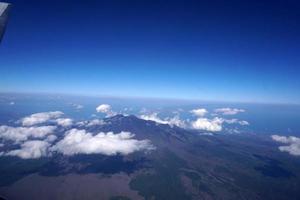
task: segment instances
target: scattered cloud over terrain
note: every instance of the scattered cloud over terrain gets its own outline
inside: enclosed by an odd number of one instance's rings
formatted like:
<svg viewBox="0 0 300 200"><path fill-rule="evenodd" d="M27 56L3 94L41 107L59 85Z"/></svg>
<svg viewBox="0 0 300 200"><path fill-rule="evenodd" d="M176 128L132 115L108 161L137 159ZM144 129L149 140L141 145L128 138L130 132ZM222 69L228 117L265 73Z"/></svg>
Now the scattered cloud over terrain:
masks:
<svg viewBox="0 0 300 200"><path fill-rule="evenodd" d="M204 118L199 118L195 121L192 121L191 124L192 128L199 130L212 131L212 132L221 131L223 128L223 123L234 124L238 124L244 126L249 124L248 122L243 120L241 121L237 119L226 119L218 117L216 117L212 119Z"/></svg>
<svg viewBox="0 0 300 200"><path fill-rule="evenodd" d="M164 119L162 119L159 117L157 112L155 112L150 114L146 114L140 115L140 117L141 119L146 120L154 121L160 124L170 124L168 125L172 126L176 125L174 126L182 127L182 128L186 127L186 123L182 120L180 119L178 115L176 115L173 117L168 117Z"/></svg>
<svg viewBox="0 0 300 200"><path fill-rule="evenodd" d="M199 109L194 109L190 111L190 112L196 116L201 117L202 117L207 113L209 112L205 109L203 108L197 108Z"/></svg>
<svg viewBox="0 0 300 200"><path fill-rule="evenodd" d="M275 141L276 141L287 145L279 146L279 150L283 152L287 152L292 155L299 156L300 156L300 138L292 136L286 136L272 135L271 138Z"/></svg>
<svg viewBox="0 0 300 200"><path fill-rule="evenodd" d="M4 154L4 155L13 156L17 156L24 159L34 159L39 158L43 156L47 156L48 154L48 148L50 145L47 141L35 140L30 140L32 141L27 141L22 144L20 149L12 150L5 153Z"/></svg>
<svg viewBox="0 0 300 200"><path fill-rule="evenodd" d="M36 113L29 116L25 117L24 118L20 120L23 126L31 126L47 122L47 121L61 117L64 113L60 111L55 111L51 112L46 112Z"/></svg>
<svg viewBox="0 0 300 200"><path fill-rule="evenodd" d="M223 119L216 117L212 119L203 118L199 118L191 123L192 128L199 130L211 131L213 132L217 131L221 131L222 129L222 123L224 122Z"/></svg>
<svg viewBox="0 0 300 200"><path fill-rule="evenodd" d="M214 112L219 113L225 115L233 115L243 112L244 112L246 111L242 109L232 108L219 108L214 110L216 111Z"/></svg>
<svg viewBox="0 0 300 200"><path fill-rule="evenodd" d="M154 121L161 124L168 124L168 121L164 120L159 117L157 112L154 113L141 115L140 114L140 118L144 120L147 120Z"/></svg>
<svg viewBox="0 0 300 200"><path fill-rule="evenodd" d="M95 135L84 130L72 129L67 132L64 138L54 145L51 149L52 151L56 151L61 153L65 155L84 154L94 154L98 153L106 155L115 155L119 153L125 155L132 153L136 151L146 150L150 150L154 149L149 140L139 140L133 139L134 135L129 132L122 132L115 134L112 132L104 133L102 132Z"/></svg>
<svg viewBox="0 0 300 200"><path fill-rule="evenodd" d="M9 140L14 142L17 143L28 140L30 138L43 138L48 135L54 132L56 128L56 126L51 126L31 127L14 127L3 125L4 126L0 126L0 138L5 140Z"/></svg>
<svg viewBox="0 0 300 200"><path fill-rule="evenodd" d="M209 118L204 118L203 116L209 112L205 109L202 108L196 109L189 111L193 114L198 117L196 120L192 121L188 120L190 119L184 120L180 119L179 115L178 114L173 117L168 117L163 119L159 117L157 112L152 113L148 114L144 114L140 115L141 119L154 121L161 124L168 124L171 126L175 126L173 125L183 128L189 128L198 130L209 131L215 132L224 130L223 129L223 125L224 123L231 124L238 124L242 126L249 125L248 121L243 120L233 119L226 119L219 117L215 117L211 119Z"/></svg>
<svg viewBox="0 0 300 200"><path fill-rule="evenodd" d="M54 151L65 155L84 154L93 154L114 155L119 154L126 155L138 151L146 151L155 149L149 140L140 140L134 139L134 134L127 132L122 132L115 134L112 132L101 132L95 135L85 130L73 129L69 130L73 124L73 120L69 118L60 118L64 114L58 110L54 112L48 112L32 114L19 120L23 126L17 127L8 126L4 125L0 126L0 139L2 147L5 146L5 141L9 141L15 144L11 149L0 152L0 156L17 156L23 159L34 159L46 156L51 156ZM106 123L101 119L92 119L94 120L79 122L75 125L90 127L88 126L102 125ZM60 125L67 129L58 129L61 131L66 130L65 134L63 138L57 138L55 131ZM48 125L40 125L47 122L51 122L56 124L58 126ZM111 109L106 107L104 110L103 106L100 110L110 113Z"/></svg>
<svg viewBox="0 0 300 200"><path fill-rule="evenodd" d="M117 114L115 113L117 112L114 112L109 104L103 104L99 105L96 109L96 111L102 113L106 114L106 117L110 117Z"/></svg>
<svg viewBox="0 0 300 200"><path fill-rule="evenodd" d="M13 156L18 156L25 159L32 158L38 158L44 156L50 156L54 151L65 155L84 154L95 154L114 155L119 154L126 155L138 151L145 151L155 149L149 140L140 140L134 139L134 134L127 132L123 132L117 133L109 132L91 133L84 129L93 126L103 125L107 123L102 119L97 119L75 122L70 118L63 117L64 113L60 111L55 111L51 112L44 112L32 114L16 121L23 126L17 127L8 126L4 125L0 126L0 139L2 146L5 146L7 141L13 142L19 148L7 150L4 152L0 152L0 155ZM222 131L224 123L230 124L249 125L247 121L236 119L225 119L221 117L208 118L204 117L209 112L204 108L200 108L189 111L197 119L191 120L189 118L181 119L178 112L172 112L172 116L161 118L158 112L150 112L146 110L141 113L140 118L146 120L150 120L162 124L167 124L171 126L177 126L183 128L205 131L202 135L213 135L209 132L215 132ZM281 151L287 151L294 155L299 154L299 139L294 137L286 139L281 138L281 142L289 145L279 147ZM108 104L101 104L96 109L97 112L106 114L106 117L110 117L116 114ZM226 115L232 115L245 111L240 109L222 108L214 111ZM56 136L55 130L59 133L65 133L63 138ZM278 141L280 136L272 138ZM81 128L80 130L75 128L76 126ZM225 125L225 131L228 129ZM230 127L231 129L236 127Z"/></svg>

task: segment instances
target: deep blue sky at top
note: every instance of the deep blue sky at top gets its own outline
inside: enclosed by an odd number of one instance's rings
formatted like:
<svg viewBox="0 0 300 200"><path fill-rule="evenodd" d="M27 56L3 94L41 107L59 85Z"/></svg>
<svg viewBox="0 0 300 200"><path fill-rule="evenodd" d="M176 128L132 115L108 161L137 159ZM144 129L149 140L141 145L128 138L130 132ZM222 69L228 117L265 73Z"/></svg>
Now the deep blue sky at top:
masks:
<svg viewBox="0 0 300 200"><path fill-rule="evenodd" d="M228 101L273 102L296 103L300 102L300 0L256 0L192 1L120 0L106 0L38 1L26 0L20 1L6 0L13 4L7 31L0 47L0 91L25 92L50 92L101 95L177 98Z"/></svg>

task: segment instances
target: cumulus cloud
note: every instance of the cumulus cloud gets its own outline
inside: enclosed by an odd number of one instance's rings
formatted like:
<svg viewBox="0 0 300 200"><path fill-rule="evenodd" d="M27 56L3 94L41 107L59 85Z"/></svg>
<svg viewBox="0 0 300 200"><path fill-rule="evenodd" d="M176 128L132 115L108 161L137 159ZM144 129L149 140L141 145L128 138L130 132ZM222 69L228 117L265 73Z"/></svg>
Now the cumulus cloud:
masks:
<svg viewBox="0 0 300 200"><path fill-rule="evenodd" d="M22 144L21 143L21 148L19 149L12 150L5 153L2 152L3 155L10 156L17 156L23 159L34 159L39 158L48 154L48 148L50 145L48 142L39 140L30 140L32 141L27 141Z"/></svg>
<svg viewBox="0 0 300 200"><path fill-rule="evenodd" d="M162 119L157 115L159 114L155 112L155 113L140 115L140 117L141 119L146 120L154 121L161 124L168 124L168 121Z"/></svg>
<svg viewBox="0 0 300 200"><path fill-rule="evenodd" d="M140 118L146 120L148 120L156 122L160 124L169 124L171 126L185 127L186 125L184 121L180 119L178 115L177 115L173 117L168 117L164 119L162 119L157 115L159 114L155 112L155 113L141 115Z"/></svg>
<svg viewBox="0 0 300 200"><path fill-rule="evenodd" d="M233 115L237 114L241 112L245 112L246 111L242 109L232 108L219 108L214 110L216 111L214 112L219 113L225 115Z"/></svg>
<svg viewBox="0 0 300 200"><path fill-rule="evenodd" d="M0 138L6 140L14 141L16 143L20 143L20 142L28 140L30 138L43 138L48 135L52 133L53 133L56 128L56 126L51 126L31 127L14 127L3 125L4 126L0 126Z"/></svg>
<svg viewBox="0 0 300 200"><path fill-rule="evenodd" d="M212 119L204 118L199 118L195 121L192 121L191 123L191 127L198 130L213 131L211 132L221 131L223 128L223 123L232 124L238 124L244 126L249 124L247 121L235 119L226 119L218 117L216 117Z"/></svg>
<svg viewBox="0 0 300 200"><path fill-rule="evenodd" d="M36 113L29 116L25 117L24 118L20 120L23 126L31 126L47 122L47 121L61 117L64 113L60 111L55 111L51 112L46 112Z"/></svg>
<svg viewBox="0 0 300 200"><path fill-rule="evenodd" d="M50 143L54 142L57 138L57 136L55 135L48 135L44 141L46 141Z"/></svg>
<svg viewBox="0 0 300 200"><path fill-rule="evenodd" d="M73 120L69 118L59 118L54 121L59 125L64 127L68 127L72 125L73 124Z"/></svg>
<svg viewBox="0 0 300 200"><path fill-rule="evenodd" d="M107 104L102 104L100 105L96 108L96 111L101 113L105 113L107 117L109 117L117 114L113 111L112 110L111 106Z"/></svg>
<svg viewBox="0 0 300 200"><path fill-rule="evenodd" d="M287 152L292 155L299 156L300 156L300 138L292 136L286 136L272 135L271 138L275 141L285 144L287 144L283 146L279 146L279 150L283 152Z"/></svg>
<svg viewBox="0 0 300 200"><path fill-rule="evenodd" d="M150 150L154 149L149 140L139 140L133 139L134 135L129 132L122 132L115 134L112 132L105 133L101 132L95 135L91 135L93 134L85 131L86 130L70 129L66 134L64 138L58 142L52 147L51 146L51 151L56 151L61 153L65 155L84 154L98 154L96 153L107 155L114 155L118 154L126 155L132 153L136 151L146 150Z"/></svg>
<svg viewBox="0 0 300 200"><path fill-rule="evenodd" d="M174 126L174 125L179 127L184 128L186 127L186 122L180 119L181 118L177 115L171 118L166 118L166 121L167 119L169 125Z"/></svg>
<svg viewBox="0 0 300 200"><path fill-rule="evenodd" d="M194 109L190 111L190 112L196 116L201 117L203 117L208 111L207 110L203 108L198 108L200 109Z"/></svg>
<svg viewBox="0 0 300 200"><path fill-rule="evenodd" d="M212 132L221 131L222 129L222 125L224 121L222 118L220 118L216 117L212 119L204 118L199 118L191 123L192 128L199 130L212 131Z"/></svg>

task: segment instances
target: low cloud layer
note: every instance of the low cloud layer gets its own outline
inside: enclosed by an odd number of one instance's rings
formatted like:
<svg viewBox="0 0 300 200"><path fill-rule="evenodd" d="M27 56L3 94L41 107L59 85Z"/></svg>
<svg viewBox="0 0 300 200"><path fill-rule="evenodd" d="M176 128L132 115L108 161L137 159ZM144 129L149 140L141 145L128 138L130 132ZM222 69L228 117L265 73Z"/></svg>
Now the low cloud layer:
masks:
<svg viewBox="0 0 300 200"><path fill-rule="evenodd" d="M9 156L17 156L23 159L34 159L49 155L48 154L48 149L50 145L51 144L46 141L37 140L33 140L31 141L27 141L22 144L20 149L12 150L6 153L3 153L4 155Z"/></svg>
<svg viewBox="0 0 300 200"><path fill-rule="evenodd" d="M159 117L157 112L153 112L155 113L141 115L140 118L144 120L148 120L156 122L160 124L169 124L170 126L174 126L174 125L182 128L186 127L186 123L182 120L180 119L178 115L176 115L173 117L168 117L164 119L162 119Z"/></svg>
<svg viewBox="0 0 300 200"><path fill-rule="evenodd" d="M118 154L126 155L132 153L136 151L146 150L150 150L154 149L149 140L139 140L133 139L134 135L129 132L123 132L116 134L112 132L104 133L102 132L92 136L92 133L87 132L84 130L72 129L66 133L65 137L57 143L51 148L52 151L56 151L61 153L65 155L84 154L98 154L96 153L107 155L114 155Z"/></svg>
<svg viewBox="0 0 300 200"><path fill-rule="evenodd" d="M19 143L23 141L25 141L31 138L43 138L48 135L54 132L56 128L56 126L51 126L31 127L14 127L8 126L2 125L4 126L0 126L0 139L12 141L15 143Z"/></svg>
<svg viewBox="0 0 300 200"><path fill-rule="evenodd" d="M59 118L54 121L59 125L64 127L68 127L72 125L73 124L73 120L69 118Z"/></svg>
<svg viewBox="0 0 300 200"><path fill-rule="evenodd" d="M198 130L213 131L211 132L221 131L222 129L222 124L224 121L220 118L217 117L212 119L203 118L199 118L191 123L192 127L193 128Z"/></svg>
<svg viewBox="0 0 300 200"><path fill-rule="evenodd" d="M60 111L55 111L51 112L48 112L36 113L29 116L25 117L24 118L20 120L23 126L31 126L47 122L47 121L61 117L64 113Z"/></svg>
<svg viewBox="0 0 300 200"><path fill-rule="evenodd" d="M140 115L141 119L154 121L161 124L168 124L171 126L175 126L173 125L183 128L194 129L198 130L215 132L222 131L223 129L223 125L224 123L231 124L238 124L242 126L250 125L247 121L235 119L226 119L219 117L215 117L211 119L209 118L199 117L208 113L206 109L195 109L190 111L192 113L196 116L198 117L195 121L185 120L180 119L179 115L175 115L174 117L168 117L163 119L159 117L157 112L152 113L150 114L146 114Z"/></svg>
<svg viewBox="0 0 300 200"><path fill-rule="evenodd" d="M250 125L249 124L247 121L235 119L226 119L218 117L216 117L212 119L204 118L198 118L196 121L192 121L191 124L192 128L199 130L210 131L215 132L224 130L223 129L223 123L232 124L238 124L242 126Z"/></svg>
<svg viewBox="0 0 300 200"><path fill-rule="evenodd" d="M292 155L299 156L300 156L300 138L292 136L286 136L272 135L271 137L274 141L285 144L286 145L280 146L279 145L279 150L283 152L287 152Z"/></svg>
<svg viewBox="0 0 300 200"><path fill-rule="evenodd" d="M205 109L203 108L197 108L199 109L194 109L190 111L190 112L196 116L201 117L202 117L207 113L209 112Z"/></svg>
<svg viewBox="0 0 300 200"><path fill-rule="evenodd" d="M60 153L65 155L86 154L93 154L114 155L119 154L126 155L138 151L146 151L154 149L154 147L149 140L140 140L134 139L134 134L127 132L114 133L112 132L102 132L95 134L83 129L94 126L100 126L107 123L102 119L96 119L78 122L74 122L71 118L67 118L63 117L64 113L60 111L43 112L30 115L23 118L17 122L23 126L15 127L2 125L0 128L0 140L2 147L12 142L16 145L17 149L6 150L5 152L0 152L0 155L15 156L26 159L31 158L39 158L45 156L50 156L54 152ZM230 124L249 125L247 121L236 119L225 119L221 117L208 118L203 116L208 114L207 110L203 108L198 108L190 111L196 119L192 120L188 119L182 120L177 112L173 113L173 116L169 117L161 118L157 112L150 113L144 112L140 117L141 119L154 121L161 124L167 124L171 126L177 126L183 128L201 130L210 135L210 132L215 132L222 131L224 123ZM108 104L101 104L96 108L96 112L105 113L107 118L116 114ZM227 115L231 115L245 111L240 109L223 108L215 111ZM295 143L285 143L290 145L280 147L281 151L297 152L295 148ZM65 134L62 138L55 134L56 129L61 134L63 130ZM75 128L76 126L81 128L80 130Z"/></svg>
<svg viewBox="0 0 300 200"><path fill-rule="evenodd" d="M232 108L217 108L219 109L215 109L215 113L219 113L225 115L233 115L243 112L244 112L246 111L242 109Z"/></svg>
<svg viewBox="0 0 300 200"><path fill-rule="evenodd" d="M23 159L34 159L47 156L51 156L53 152L60 153L65 155L86 154L93 154L114 155L119 154L126 155L138 151L146 151L155 149L149 140L138 140L134 139L134 134L127 132L122 132L115 134L112 132L101 132L95 135L85 130L71 129L73 124L73 120L69 118L60 118L64 114L58 110L54 112L48 112L32 114L19 120L23 126L17 127L8 126L4 125L0 126L0 139L2 147L11 142L15 144L12 149L0 152L0 156L17 156ZM94 120L79 122L75 125L87 127L106 124L102 119L94 119ZM65 134L63 138L59 138L55 134L55 130L66 130ZM110 107L103 108L102 106L100 110L110 113ZM47 122L55 123L55 125L40 125ZM58 125L64 127L64 129L58 129Z"/></svg>

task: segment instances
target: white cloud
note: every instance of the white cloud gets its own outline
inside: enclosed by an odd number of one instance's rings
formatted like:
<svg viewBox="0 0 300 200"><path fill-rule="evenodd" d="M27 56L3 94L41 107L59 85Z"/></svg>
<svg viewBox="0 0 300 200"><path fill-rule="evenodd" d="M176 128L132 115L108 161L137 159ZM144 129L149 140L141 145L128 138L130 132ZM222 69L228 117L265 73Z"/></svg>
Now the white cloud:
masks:
<svg viewBox="0 0 300 200"><path fill-rule="evenodd" d="M162 119L157 115L159 114L155 112L155 113L141 115L140 118L144 120L148 120L156 122L160 124L169 124L171 126L175 126L173 125L180 127L186 127L186 126L185 122L180 119L178 115L175 116L171 118L170 117L163 119Z"/></svg>
<svg viewBox="0 0 300 200"><path fill-rule="evenodd" d="M14 103L13 101L8 104L10 105L15 105L15 101Z"/></svg>
<svg viewBox="0 0 300 200"><path fill-rule="evenodd" d="M152 114L148 114L140 115L140 118L144 120L148 120L156 122L162 124L168 124L168 121L161 119L158 115L158 113L150 113Z"/></svg>
<svg viewBox="0 0 300 200"><path fill-rule="evenodd" d="M196 116L201 117L203 117L208 111L207 110L203 108L198 108L200 109L194 109L190 111L190 112Z"/></svg>
<svg viewBox="0 0 300 200"><path fill-rule="evenodd" d="M105 133L101 132L95 135L91 135L93 134L85 131L85 130L72 129L66 132L65 137L54 145L50 150L60 152L65 155L84 154L98 154L96 153L107 155L115 155L119 153L125 155L132 153L136 151L146 150L150 150L154 149L149 140L139 140L133 139L134 135L129 132L123 132L116 134L112 132Z"/></svg>
<svg viewBox="0 0 300 200"><path fill-rule="evenodd" d="M50 142L50 143L54 142L57 138L57 136L55 135L48 135L46 139L44 141Z"/></svg>
<svg viewBox="0 0 300 200"><path fill-rule="evenodd" d="M224 121L222 118L214 117L216 118L211 119L203 118L199 118L191 123L192 128L199 130L212 131L212 132L221 131L222 129L222 125Z"/></svg>
<svg viewBox="0 0 300 200"><path fill-rule="evenodd" d="M292 155L299 156L300 156L300 138L292 136L285 136L273 135L271 136L273 140L278 142L286 144L285 146L279 146L279 150L283 152L287 152Z"/></svg>
<svg viewBox="0 0 300 200"><path fill-rule="evenodd" d="M43 156L46 156L48 152L48 148L50 145L49 143L45 141L35 140L30 140L32 141L27 141L22 144L20 149L12 150L8 152L4 153L2 151L2 155L13 156L17 156L23 159L34 159L39 158Z"/></svg>
<svg viewBox="0 0 300 200"><path fill-rule="evenodd" d="M111 106L107 104L102 104L100 105L96 108L96 111L101 113L105 113L107 117L110 117L117 114L113 111L112 110Z"/></svg>
<svg viewBox="0 0 300 200"><path fill-rule="evenodd" d="M4 126L0 126L0 138L4 139L5 140L9 140L13 141L17 143L28 140L28 138L43 138L48 135L52 133L53 133L56 128L56 126L51 126L31 127L14 127L3 125Z"/></svg>
<svg viewBox="0 0 300 200"><path fill-rule="evenodd" d="M204 118L199 118L195 121L192 121L191 123L191 127L198 130L203 130L216 132L217 131L221 131L223 128L223 123L234 124L239 124L244 126L249 124L248 122L243 120L241 121L237 119L226 119L218 117L216 117L212 119Z"/></svg>
<svg viewBox="0 0 300 200"><path fill-rule="evenodd" d="M175 116L171 118L166 118L166 121L167 119L169 125L174 126L174 125L179 127L184 128L186 127L186 125L185 121L181 120L178 115Z"/></svg>
<svg viewBox="0 0 300 200"><path fill-rule="evenodd" d="M64 113L60 111L56 111L52 112L46 112L36 113L29 116L25 117L24 118L20 120L23 126L30 126L38 124L44 123L52 119L55 119L61 117Z"/></svg>
<svg viewBox="0 0 300 200"><path fill-rule="evenodd" d="M72 125L73 124L73 120L69 118L59 118L54 121L59 125L64 127L68 127Z"/></svg>
<svg viewBox="0 0 300 200"><path fill-rule="evenodd" d="M224 115L233 115L237 114L241 112L245 112L246 111L242 109L232 108L217 108L219 109L215 109L216 114L217 113L220 113Z"/></svg>

